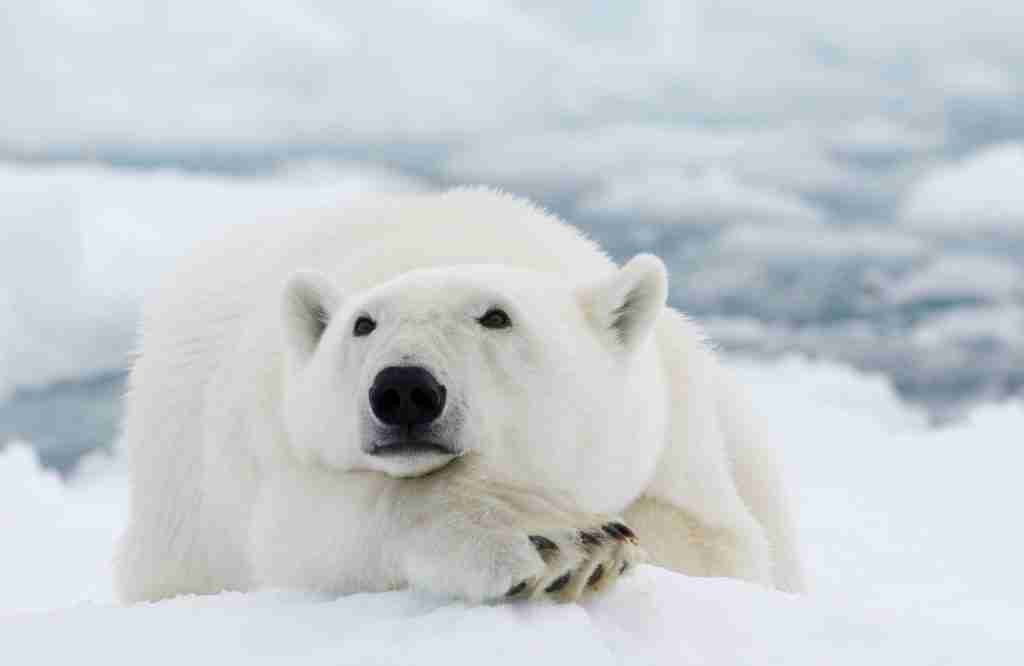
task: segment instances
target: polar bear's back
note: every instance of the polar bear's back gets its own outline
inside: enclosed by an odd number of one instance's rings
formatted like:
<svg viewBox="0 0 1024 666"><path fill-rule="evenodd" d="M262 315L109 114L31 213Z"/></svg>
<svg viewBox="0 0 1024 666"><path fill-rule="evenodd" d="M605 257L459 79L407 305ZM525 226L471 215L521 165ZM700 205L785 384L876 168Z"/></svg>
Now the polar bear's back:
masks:
<svg viewBox="0 0 1024 666"><path fill-rule="evenodd" d="M613 264L596 245L577 230L522 198L483 188L462 188L438 194L370 195L334 210L305 213L296 217L235 227L187 259L163 286L147 308L147 319L162 318L171 310L208 321L232 319L276 297L282 283L296 270L316 270L334 278L342 290L360 290L412 269L454 264L497 263L558 274L574 282L587 281L611 271Z"/></svg>

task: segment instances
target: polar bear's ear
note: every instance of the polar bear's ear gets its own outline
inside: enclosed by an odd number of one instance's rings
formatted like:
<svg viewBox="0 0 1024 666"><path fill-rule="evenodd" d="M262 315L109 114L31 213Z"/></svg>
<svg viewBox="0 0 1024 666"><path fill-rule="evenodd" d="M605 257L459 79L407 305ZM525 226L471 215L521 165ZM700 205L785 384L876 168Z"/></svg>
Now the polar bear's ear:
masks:
<svg viewBox="0 0 1024 666"><path fill-rule="evenodd" d="M578 295L585 314L598 331L607 335L612 342L630 351L634 350L645 340L658 316L665 306L667 295L667 274L663 262L653 254L639 254L614 273L595 284L583 288Z"/></svg>
<svg viewBox="0 0 1024 666"><path fill-rule="evenodd" d="M298 358L304 360L312 354L327 327L332 314L340 303L339 295L333 286L319 273L308 271L301 271L292 276L285 285L282 298L282 323L286 341Z"/></svg>

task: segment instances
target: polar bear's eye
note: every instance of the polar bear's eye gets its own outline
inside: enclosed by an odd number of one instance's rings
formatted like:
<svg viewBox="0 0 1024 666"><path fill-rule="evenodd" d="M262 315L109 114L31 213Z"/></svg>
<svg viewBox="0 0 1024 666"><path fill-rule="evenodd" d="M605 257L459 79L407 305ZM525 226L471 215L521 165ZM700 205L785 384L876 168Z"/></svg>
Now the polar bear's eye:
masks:
<svg viewBox="0 0 1024 666"><path fill-rule="evenodd" d="M492 329L503 329L511 326L511 320L508 314L503 310L496 308L492 308L485 313L478 321L484 327Z"/></svg>
<svg viewBox="0 0 1024 666"><path fill-rule="evenodd" d="M356 321L353 328L353 332L355 336L360 337L367 336L375 330L376 324L371 318L364 316L360 316Z"/></svg>

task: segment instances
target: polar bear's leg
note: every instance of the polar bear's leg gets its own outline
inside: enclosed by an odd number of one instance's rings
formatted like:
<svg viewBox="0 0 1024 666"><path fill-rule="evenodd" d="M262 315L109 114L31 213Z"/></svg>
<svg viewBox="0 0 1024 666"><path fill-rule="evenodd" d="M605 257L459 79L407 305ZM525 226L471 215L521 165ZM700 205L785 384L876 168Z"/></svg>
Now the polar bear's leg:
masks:
<svg viewBox="0 0 1024 666"><path fill-rule="evenodd" d="M771 545L774 583L777 588L790 592L803 592L805 584L795 531L794 509L787 492L783 474L776 450L770 444L765 428L761 426L743 389L727 371L720 376L721 387L719 406L720 419L729 449L733 474L738 490L746 505L763 527Z"/></svg>
<svg viewBox="0 0 1024 666"><path fill-rule="evenodd" d="M215 519L215 506L241 506L245 500L224 501L210 495L206 475L211 471L204 452L204 396L190 365L181 362L175 346L171 352L151 339L132 371L126 405L123 442L131 470L131 498L127 529L119 541L113 567L117 597L126 602L153 600L188 593L209 593L239 587L245 574L244 563L227 541L226 519ZM228 478L238 478L245 468L234 464Z"/></svg>
<svg viewBox="0 0 1024 666"><path fill-rule="evenodd" d="M774 584L769 536L742 496L734 477L726 435L720 422L717 376L721 369L696 330L683 316L672 310L665 310L658 324L658 348L662 358L668 395L667 443L658 463L656 474L643 496L627 510L654 562L693 575L731 577L770 585Z"/></svg>
<svg viewBox="0 0 1024 666"><path fill-rule="evenodd" d="M651 563L692 576L737 578L754 582L766 582L760 564L751 558L749 538L736 529L711 527L683 509L663 500L645 496L635 501L624 513L625 520L636 530Z"/></svg>
<svg viewBox="0 0 1024 666"><path fill-rule="evenodd" d="M277 469L255 510L252 549L255 580L262 585L311 588L333 593L389 589L405 586L475 602L531 597L567 601L607 587L643 555L632 529L614 517L578 512L543 494L497 483L492 475L478 474L469 461L461 459L436 472L414 479L391 479L377 474L337 473L322 469Z"/></svg>
<svg viewBox="0 0 1024 666"><path fill-rule="evenodd" d="M127 602L150 601L186 593L201 593L217 591L203 565L203 558L197 553L200 542L196 524L201 498L197 480L189 478L189 464L165 459L156 452L157 442L133 441L135 433L129 425L125 440L130 450L132 467L131 510L126 531L119 540L114 567L115 584L118 598ZM185 449L181 454L187 458L188 453ZM149 437L161 437L156 432Z"/></svg>
<svg viewBox="0 0 1024 666"><path fill-rule="evenodd" d="M540 490L498 483L491 474L477 474L470 463L453 465L439 473L402 483L398 522L417 525L418 529L405 530L398 547L404 573L410 585L475 601L521 597L548 598L560 601L574 601L585 593L605 589L636 562L646 559L634 531L618 517L577 511L570 501Z"/></svg>
<svg viewBox="0 0 1024 666"><path fill-rule="evenodd" d="M242 550L245 528L245 507L249 499L239 490L240 482L226 488L223 483L212 493L209 487L210 460L204 464L155 458L144 462L133 460L132 505L127 530L120 540L115 560L115 583L119 599L129 602L158 599L185 594L203 594L245 588L249 580L248 561ZM230 471L236 479L245 477L246 470L243 464L235 464ZM187 446L177 446L181 458L187 458ZM137 445L135 458L152 455L151 451L138 452Z"/></svg>

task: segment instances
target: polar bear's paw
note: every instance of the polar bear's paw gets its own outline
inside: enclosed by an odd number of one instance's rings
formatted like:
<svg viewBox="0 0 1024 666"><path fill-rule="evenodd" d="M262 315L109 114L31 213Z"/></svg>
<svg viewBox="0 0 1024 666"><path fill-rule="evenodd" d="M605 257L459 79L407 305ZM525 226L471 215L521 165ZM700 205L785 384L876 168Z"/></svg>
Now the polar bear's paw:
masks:
<svg viewBox="0 0 1024 666"><path fill-rule="evenodd" d="M585 529L554 531L529 535L527 539L545 564L544 572L518 581L505 594L505 599L530 598L548 598L562 602L576 601L587 593L603 591L613 585L617 579L644 558L637 536L623 521L615 519Z"/></svg>
<svg viewBox="0 0 1024 666"><path fill-rule="evenodd" d="M411 587L476 603L490 603L508 600L541 599L568 602L611 587L618 578L647 557L634 530L618 516L579 510L570 498L548 491L500 482L461 463L421 479L403 482L402 511L409 529L402 531L411 539L400 544L404 578Z"/></svg>
<svg viewBox="0 0 1024 666"><path fill-rule="evenodd" d="M493 603L509 600L548 599L560 602L576 601L586 594L604 591L632 567L646 557L633 530L619 519L585 521L583 529L552 526L547 520L541 528L531 521L532 525L465 525L444 531L443 542L427 539L405 557L408 582L414 587L476 603Z"/></svg>

